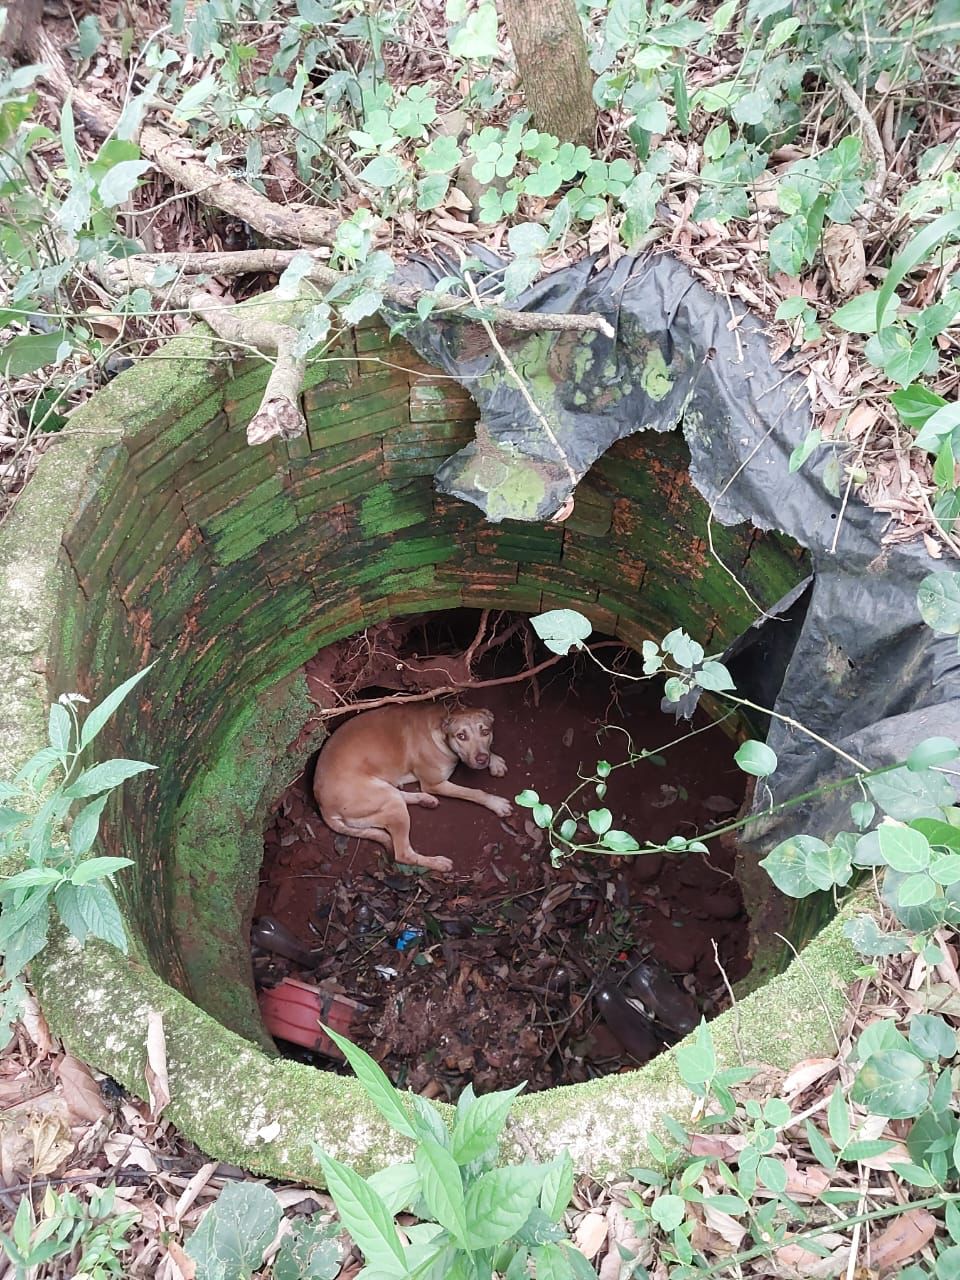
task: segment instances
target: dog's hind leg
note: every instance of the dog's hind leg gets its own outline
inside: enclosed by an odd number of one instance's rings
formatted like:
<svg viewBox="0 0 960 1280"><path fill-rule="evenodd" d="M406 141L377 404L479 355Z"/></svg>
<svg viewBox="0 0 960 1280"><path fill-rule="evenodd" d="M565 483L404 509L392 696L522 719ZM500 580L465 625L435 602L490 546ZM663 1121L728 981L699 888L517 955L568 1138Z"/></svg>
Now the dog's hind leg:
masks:
<svg viewBox="0 0 960 1280"><path fill-rule="evenodd" d="M439 805L439 801L436 796L431 795L422 791L413 792L399 791L406 805L418 805L430 808L434 808Z"/></svg>
<svg viewBox="0 0 960 1280"><path fill-rule="evenodd" d="M443 857L429 857L418 854L413 848L410 842L410 820L407 797L401 792L393 787L393 793L373 818L389 831L392 840L394 855L398 863L421 866L440 872L445 872L454 869L450 859ZM417 793L410 793L414 803L422 803Z"/></svg>
<svg viewBox="0 0 960 1280"><path fill-rule="evenodd" d="M382 845L389 850L392 850L392 843L388 832L380 827L362 825L358 823L351 824L344 821L341 817L334 815L324 815L324 821L331 829L340 834L372 840Z"/></svg>

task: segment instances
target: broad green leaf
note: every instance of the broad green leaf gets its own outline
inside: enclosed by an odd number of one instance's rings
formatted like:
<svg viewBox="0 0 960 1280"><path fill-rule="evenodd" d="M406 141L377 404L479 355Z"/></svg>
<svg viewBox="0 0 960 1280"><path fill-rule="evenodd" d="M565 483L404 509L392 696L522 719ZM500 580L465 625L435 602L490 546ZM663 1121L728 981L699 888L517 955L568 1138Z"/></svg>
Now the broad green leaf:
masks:
<svg viewBox="0 0 960 1280"><path fill-rule="evenodd" d="M74 885L85 885L96 879L112 875L127 866L133 865L133 860L125 857L104 856L88 859L82 863L71 876L71 880Z"/></svg>
<svg viewBox="0 0 960 1280"><path fill-rule="evenodd" d="M826 853L829 847L815 836L799 835L783 840L759 863L767 872L779 890L791 897L802 898L816 891L817 887L810 879L806 871L808 855L815 852Z"/></svg>
<svg viewBox="0 0 960 1280"><path fill-rule="evenodd" d="M335 1280L341 1270L341 1248L336 1238L337 1225L319 1221L319 1214L311 1218L296 1218L294 1233L283 1238L272 1268L272 1280Z"/></svg>
<svg viewBox="0 0 960 1280"><path fill-rule="evenodd" d="M940 216L912 237L907 245L893 260L876 299L877 327L883 328L883 317L889 302L895 298L897 287L907 274L924 261L933 249L960 230L960 212L951 212Z"/></svg>
<svg viewBox="0 0 960 1280"><path fill-rule="evenodd" d="M27 919L19 912L6 912L15 922L22 921L17 928L10 929L11 920L6 921L5 939L3 947L4 959L4 976L7 981L17 976L46 945L49 925L49 904L42 887L33 895L34 901L24 905L32 909Z"/></svg>
<svg viewBox="0 0 960 1280"><path fill-rule="evenodd" d="M103 810L110 797L107 791L82 808L75 817L71 827L69 836L71 851L77 856L81 856L89 851L96 839L99 831L99 825Z"/></svg>
<svg viewBox="0 0 960 1280"><path fill-rule="evenodd" d="M52 364L57 360L62 345L69 342L68 335L62 331L55 331L50 333L17 335L0 347L0 375L11 380L23 377L42 367Z"/></svg>
<svg viewBox="0 0 960 1280"><path fill-rule="evenodd" d="M925 873L906 874L896 893L896 908L898 915L902 915L902 909L921 906L932 901L937 895L937 884L929 875Z"/></svg>
<svg viewBox="0 0 960 1280"><path fill-rule="evenodd" d="M402 1102L400 1094L374 1059L362 1049L329 1027L323 1026L325 1032L342 1052L371 1101L384 1117L393 1129L408 1138L417 1139L418 1135Z"/></svg>
<svg viewBox="0 0 960 1280"><path fill-rule="evenodd" d="M420 1177L423 1200L432 1217L442 1226L462 1245L466 1247L467 1227L463 1186L460 1170L452 1155L433 1139L427 1137L421 1138L415 1154L415 1164Z"/></svg>
<svg viewBox="0 0 960 1280"><path fill-rule="evenodd" d="M626 831L611 829L604 833L601 840L602 845L612 852L620 854L638 852L640 848L638 841Z"/></svg>
<svg viewBox="0 0 960 1280"><path fill-rule="evenodd" d="M535 631L548 649L557 654L565 655L572 649L579 649L592 633L592 625L584 615L572 609L556 609L534 616L530 620Z"/></svg>
<svg viewBox="0 0 960 1280"><path fill-rule="evenodd" d="M150 664L129 678L112 691L98 704L89 711L84 720L81 728L80 743L81 749L89 746L135 686L152 670L156 662Z"/></svg>
<svg viewBox="0 0 960 1280"><path fill-rule="evenodd" d="M382 154L369 161L359 173L360 180L380 190L386 190L396 185L404 175L405 171L402 162L396 157L390 154Z"/></svg>
<svg viewBox="0 0 960 1280"><path fill-rule="evenodd" d="M395 1215L410 1208L420 1196L420 1175L414 1163L404 1163L385 1167L371 1175L367 1180L368 1185L378 1194L391 1214Z"/></svg>
<svg viewBox="0 0 960 1280"><path fill-rule="evenodd" d="M936 411L947 403L943 396L931 391L920 384L913 384L892 392L889 399L905 424L919 430Z"/></svg>
<svg viewBox="0 0 960 1280"><path fill-rule="evenodd" d="M6 807L0 807L0 836L8 831L13 830L28 820L28 815L16 810Z"/></svg>
<svg viewBox="0 0 960 1280"><path fill-rule="evenodd" d="M904 933L893 933L882 931L874 917L866 915L861 915L844 923L843 930L844 936L849 939L860 953L867 956L873 956L903 954L910 950L910 937Z"/></svg>
<svg viewBox="0 0 960 1280"><path fill-rule="evenodd" d="M873 820L876 812L876 807L872 802L866 801L855 801L850 806L851 819L860 830L865 830Z"/></svg>
<svg viewBox="0 0 960 1280"><path fill-rule="evenodd" d="M926 1103L929 1095L929 1083L923 1061L913 1053L894 1050L873 1055L863 1065L858 1073L851 1090L851 1099L866 1106L874 1114L891 1118L908 1118L918 1115Z"/></svg>
<svg viewBox="0 0 960 1280"><path fill-rule="evenodd" d="M734 689L735 684L726 666L718 661L714 660L707 660L694 674L694 678L698 686L706 690L719 692Z"/></svg>
<svg viewBox="0 0 960 1280"><path fill-rule="evenodd" d="M515 796L515 803L522 807L531 808L540 803L539 794L529 788L525 789Z"/></svg>
<svg viewBox="0 0 960 1280"><path fill-rule="evenodd" d="M450 53L455 57L471 60L476 59L484 60L496 57L498 52L497 37L498 19L495 5L487 0L482 0L477 9L469 14L463 26L453 36L449 43Z"/></svg>
<svg viewBox="0 0 960 1280"><path fill-rule="evenodd" d="M154 166L149 160L126 160L113 165L99 182L98 190L101 201L108 208L115 207L128 199L143 174Z"/></svg>
<svg viewBox="0 0 960 1280"><path fill-rule="evenodd" d="M50 708L48 723L48 736L51 748L62 757L69 751L72 731L72 723L70 715L66 708L59 703L53 703Z"/></svg>
<svg viewBox="0 0 960 1280"><path fill-rule="evenodd" d="M590 810L587 815L588 822L591 830L594 834L601 836L611 828L613 817L611 810L604 808L594 810Z"/></svg>
<svg viewBox="0 0 960 1280"><path fill-rule="evenodd" d="M940 1015L928 1014L916 1014L910 1019L909 1030L909 1040L912 1047L925 1059L936 1062L941 1058L953 1058L957 1052L957 1033Z"/></svg>
<svg viewBox="0 0 960 1280"><path fill-rule="evenodd" d="M921 833L932 846L946 849L956 853L960 853L960 828L940 819L919 817L911 821L910 826Z"/></svg>
<svg viewBox="0 0 960 1280"><path fill-rule="evenodd" d="M903 767L866 779L866 784L877 804L890 817L903 821L909 821L926 816L953 803L954 795L952 787L942 775L929 771L924 773L911 771Z"/></svg>
<svg viewBox="0 0 960 1280"><path fill-rule="evenodd" d="M837 310L831 318L834 324L845 331L863 334L873 334L877 332L877 291L867 291L851 299ZM880 328L885 328L894 322L899 303L895 298L886 304L886 308Z"/></svg>
<svg viewBox="0 0 960 1280"><path fill-rule="evenodd" d="M370 1185L353 1170L318 1150L317 1157L322 1168L327 1187L336 1205L341 1221L360 1249L368 1266L386 1276L404 1277L408 1273L403 1248L392 1217L383 1201Z"/></svg>
<svg viewBox="0 0 960 1280"><path fill-rule="evenodd" d="M93 883L75 886L77 908L85 923L90 934L102 939L124 953L127 949L127 940L121 914L112 893L106 885Z"/></svg>
<svg viewBox="0 0 960 1280"><path fill-rule="evenodd" d="M908 874L924 871L931 861L931 850L928 840L918 831L911 828L884 823L878 828L877 833L880 848L888 864L896 870Z"/></svg>
<svg viewBox="0 0 960 1280"><path fill-rule="evenodd" d="M807 434L802 442L793 449L790 456L788 470L792 474L799 470L820 444L822 436L819 428L814 428ZM800 302L805 302L801 297Z"/></svg>
<svg viewBox="0 0 960 1280"><path fill-rule="evenodd" d="M688 1085L702 1085L711 1080L717 1069L717 1061L710 1028L702 1021L697 1030L693 1043L686 1042L676 1050L676 1062L682 1080Z"/></svg>
<svg viewBox="0 0 960 1280"><path fill-rule="evenodd" d="M650 1216L665 1232L672 1232L684 1221L686 1209L684 1199L672 1193L664 1193L657 1196L649 1207Z"/></svg>
<svg viewBox="0 0 960 1280"><path fill-rule="evenodd" d="M960 424L960 402L949 403L938 409L928 418L913 442L913 446L936 453L946 438L950 437Z"/></svg>
<svg viewBox="0 0 960 1280"><path fill-rule="evenodd" d="M482 1175L472 1185L467 1193L465 1206L469 1249L491 1248L504 1242L523 1226L537 1201L545 1174L543 1167L523 1164L495 1169Z"/></svg>
<svg viewBox="0 0 960 1280"><path fill-rule="evenodd" d="M496 1142L505 1123L514 1099L524 1089L524 1082L509 1090L492 1092L471 1100L462 1110L458 1109L452 1140L452 1155L458 1165L466 1165L482 1156Z"/></svg>
<svg viewBox="0 0 960 1280"><path fill-rule="evenodd" d="M851 1132L849 1107L841 1086L836 1084L832 1093L828 1107L827 1119L830 1136L836 1147L841 1148L845 1147L850 1137Z"/></svg>
<svg viewBox="0 0 960 1280"><path fill-rule="evenodd" d="M765 1186L778 1195L785 1192L787 1184L787 1171L782 1161L774 1157L766 1156L761 1156L758 1165L758 1176Z"/></svg>
<svg viewBox="0 0 960 1280"><path fill-rule="evenodd" d="M735 761L740 769L744 772L759 777L767 777L777 769L777 757L774 751L765 744L757 740L750 739L740 745L734 757Z"/></svg>
<svg viewBox="0 0 960 1280"><path fill-rule="evenodd" d="M825 850L810 850L806 856L805 871L808 878L818 889L829 890L836 886L843 886L850 882L853 870L849 851L835 844Z"/></svg>
<svg viewBox="0 0 960 1280"><path fill-rule="evenodd" d="M127 779L149 770L153 770L155 766L146 762L127 760L111 760L86 770L64 791L64 795L71 799L83 798L96 795L114 788Z"/></svg>
<svg viewBox="0 0 960 1280"><path fill-rule="evenodd" d="M64 878L62 872L52 867L40 866L30 868L3 879L2 884L2 892L4 897L16 890L44 885L52 885L57 884Z"/></svg>
<svg viewBox="0 0 960 1280"><path fill-rule="evenodd" d="M80 910L78 896L79 890L69 881L64 881L56 890L54 896L54 903L63 925L74 938L83 946L89 933L86 921Z"/></svg>
<svg viewBox="0 0 960 1280"><path fill-rule="evenodd" d="M938 572L925 576L918 589L917 600L921 616L926 624L939 634L955 635L960 634L960 572Z"/></svg>
<svg viewBox="0 0 960 1280"><path fill-rule="evenodd" d="M559 1222L572 1198L575 1182L575 1174L572 1160L569 1151L565 1150L545 1167L545 1174L540 1193L540 1207L552 1222Z"/></svg>
<svg viewBox="0 0 960 1280"><path fill-rule="evenodd" d="M261 1267L265 1250L272 1242L279 1227L282 1214L277 1197L266 1187L252 1182L229 1182L224 1188L217 1201L204 1215L197 1230L186 1243L186 1252L203 1270L203 1275L245 1277Z"/></svg>
<svg viewBox="0 0 960 1280"><path fill-rule="evenodd" d="M960 854L953 854L935 856L928 869L928 873L937 884L947 886L954 885L960 882Z"/></svg>

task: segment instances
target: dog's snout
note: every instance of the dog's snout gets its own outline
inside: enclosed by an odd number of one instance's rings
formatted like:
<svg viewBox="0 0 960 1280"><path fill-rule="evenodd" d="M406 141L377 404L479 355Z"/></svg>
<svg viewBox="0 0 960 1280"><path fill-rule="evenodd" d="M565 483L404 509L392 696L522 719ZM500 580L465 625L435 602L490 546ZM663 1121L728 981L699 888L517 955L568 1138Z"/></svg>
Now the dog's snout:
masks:
<svg viewBox="0 0 960 1280"><path fill-rule="evenodd" d="M477 767L482 768L488 764L490 759L489 754L480 752L476 757L477 763Z"/></svg>

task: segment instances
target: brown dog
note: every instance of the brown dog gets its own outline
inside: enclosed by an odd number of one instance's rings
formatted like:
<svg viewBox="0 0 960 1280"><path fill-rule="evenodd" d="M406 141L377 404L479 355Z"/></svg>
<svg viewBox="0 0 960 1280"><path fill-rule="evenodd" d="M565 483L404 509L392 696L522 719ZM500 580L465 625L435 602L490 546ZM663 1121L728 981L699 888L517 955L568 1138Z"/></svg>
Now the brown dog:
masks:
<svg viewBox="0 0 960 1280"><path fill-rule="evenodd" d="M507 799L448 781L459 761L477 770L486 769L496 778L506 774L505 760L491 752L494 715L487 709L457 708L435 704L391 705L363 713L341 725L322 748L315 775L313 791L325 823L338 833L371 839L392 850L398 862L422 866L443 872L453 870L450 858L421 856L411 847L408 805L438 806L437 796L455 797L485 806L504 819L513 811ZM400 787L417 781L421 790L405 793Z"/></svg>

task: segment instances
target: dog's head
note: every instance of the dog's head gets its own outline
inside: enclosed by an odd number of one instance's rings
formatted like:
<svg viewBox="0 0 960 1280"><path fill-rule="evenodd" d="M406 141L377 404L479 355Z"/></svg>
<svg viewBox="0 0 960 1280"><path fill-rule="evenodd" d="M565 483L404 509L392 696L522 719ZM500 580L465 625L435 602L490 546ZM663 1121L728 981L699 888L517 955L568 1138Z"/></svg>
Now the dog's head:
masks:
<svg viewBox="0 0 960 1280"><path fill-rule="evenodd" d="M441 730L450 748L464 764L475 769L485 769L489 763L492 744L494 716L487 708L467 708L450 709L441 724Z"/></svg>

